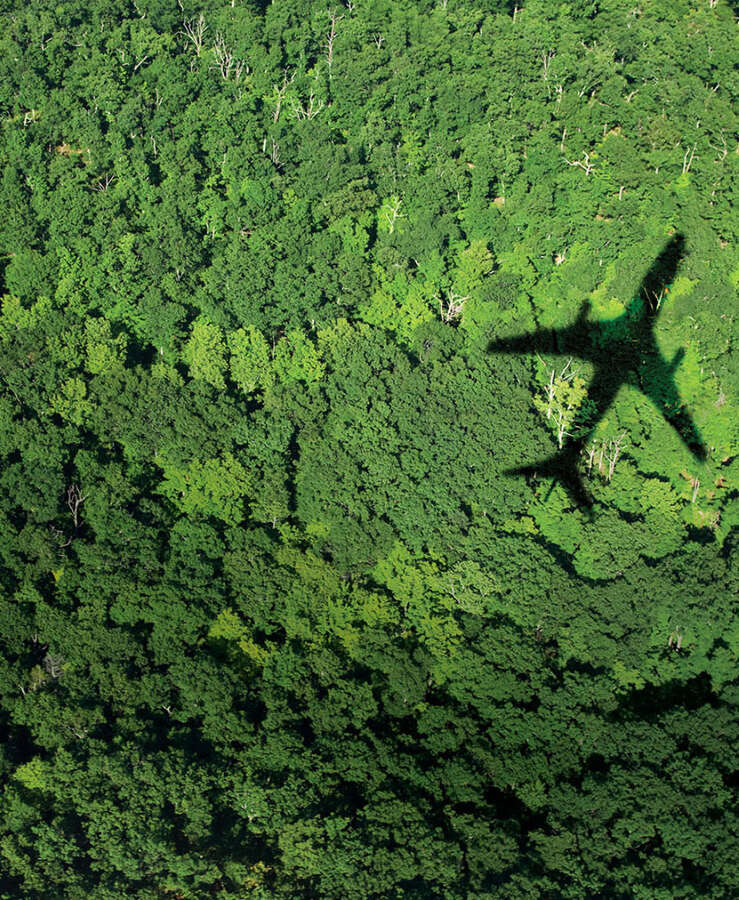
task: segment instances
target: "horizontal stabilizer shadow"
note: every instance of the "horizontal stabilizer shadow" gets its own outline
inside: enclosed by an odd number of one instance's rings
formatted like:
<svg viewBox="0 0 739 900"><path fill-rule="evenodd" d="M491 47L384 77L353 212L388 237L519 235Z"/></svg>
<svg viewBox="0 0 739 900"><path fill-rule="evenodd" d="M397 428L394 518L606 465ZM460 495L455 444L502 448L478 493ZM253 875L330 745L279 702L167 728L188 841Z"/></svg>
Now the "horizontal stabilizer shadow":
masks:
<svg viewBox="0 0 739 900"><path fill-rule="evenodd" d="M506 470L502 473L509 476L524 476L536 479L545 478L553 478L552 486L547 494L547 499L555 484L560 483L577 507L592 507L594 499L592 494L586 485L579 469L579 465L582 447L582 443L578 441L566 446L558 453L535 463Z"/></svg>

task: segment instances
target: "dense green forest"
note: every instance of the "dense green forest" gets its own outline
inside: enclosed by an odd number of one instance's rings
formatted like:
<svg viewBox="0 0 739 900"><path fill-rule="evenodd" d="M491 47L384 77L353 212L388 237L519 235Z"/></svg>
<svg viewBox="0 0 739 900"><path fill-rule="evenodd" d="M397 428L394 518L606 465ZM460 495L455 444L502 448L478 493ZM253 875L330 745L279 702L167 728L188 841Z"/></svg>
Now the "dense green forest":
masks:
<svg viewBox="0 0 739 900"><path fill-rule="evenodd" d="M736 5L723 0L321 0L56 0L2 0L0 27L0 898L98 900L181 898L475 900L739 897L737 784L739 439ZM591 355L581 360L560 344L491 352L575 324ZM536 463L562 450L578 468L588 503ZM656 351L640 359L634 321L648 313ZM670 271L653 268L669 242L681 248Z"/></svg>

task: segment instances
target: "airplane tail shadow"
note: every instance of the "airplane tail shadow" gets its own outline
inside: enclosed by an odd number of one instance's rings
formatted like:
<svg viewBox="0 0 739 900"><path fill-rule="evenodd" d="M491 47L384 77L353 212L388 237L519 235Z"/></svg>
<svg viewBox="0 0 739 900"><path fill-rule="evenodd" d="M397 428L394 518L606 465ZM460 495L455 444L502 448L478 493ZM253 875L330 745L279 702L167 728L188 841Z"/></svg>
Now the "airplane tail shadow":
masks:
<svg viewBox="0 0 739 900"><path fill-rule="evenodd" d="M678 231L670 238L652 264L642 280L639 291L639 297L643 304L644 311L659 309L658 299L663 295L665 288L673 282L685 252L685 236Z"/></svg>
<svg viewBox="0 0 739 900"><path fill-rule="evenodd" d="M510 476L524 476L538 479L545 478L554 479L544 500L547 500L557 482L563 486L576 506L588 508L592 507L594 503L594 498L584 481L579 468L582 445L579 441L566 446L559 452L549 457L531 464L504 470L503 474Z"/></svg>

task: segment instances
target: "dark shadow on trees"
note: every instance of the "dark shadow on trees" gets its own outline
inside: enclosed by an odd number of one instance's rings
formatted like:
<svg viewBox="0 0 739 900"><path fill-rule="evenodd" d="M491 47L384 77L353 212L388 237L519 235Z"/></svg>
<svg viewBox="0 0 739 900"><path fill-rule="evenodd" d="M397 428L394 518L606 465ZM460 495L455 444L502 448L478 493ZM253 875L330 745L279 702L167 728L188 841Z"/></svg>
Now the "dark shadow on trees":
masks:
<svg viewBox="0 0 739 900"><path fill-rule="evenodd" d="M643 687L629 692L619 704L618 708L611 717L619 721L632 720L655 720L674 709L695 710L705 705L716 707L721 702L713 689L709 673L703 673L685 681L675 679L665 684L659 685L648 684Z"/></svg>

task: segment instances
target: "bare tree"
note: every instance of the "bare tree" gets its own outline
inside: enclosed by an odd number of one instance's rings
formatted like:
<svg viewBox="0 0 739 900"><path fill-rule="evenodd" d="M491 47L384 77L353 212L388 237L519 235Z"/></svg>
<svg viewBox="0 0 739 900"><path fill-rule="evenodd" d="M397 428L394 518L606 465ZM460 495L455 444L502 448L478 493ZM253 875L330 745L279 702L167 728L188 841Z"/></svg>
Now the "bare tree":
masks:
<svg viewBox="0 0 739 900"><path fill-rule="evenodd" d="M559 382L572 380L578 373L571 369L572 359L570 357L561 371L557 376L556 369L552 368L549 372L549 380L545 389L545 393L548 402L546 412L547 419L551 419L553 412L553 408L556 396L556 387ZM540 362L544 363L540 356L539 358Z"/></svg>
<svg viewBox="0 0 739 900"><path fill-rule="evenodd" d="M584 151L583 156L583 160L577 160L573 161L567 160L568 165L582 168L585 172L586 176L590 175L594 166L590 159L590 154Z"/></svg>
<svg viewBox="0 0 739 900"><path fill-rule="evenodd" d="M293 99L292 108L293 117L299 120L315 118L324 106L324 101L316 99L313 92L311 91L307 104L301 104L297 99Z"/></svg>
<svg viewBox="0 0 739 900"><path fill-rule="evenodd" d="M338 17L333 9L329 14L330 24L330 28L326 43L327 55L327 61L330 75L333 58L334 48L334 43L336 35L336 24L345 17L342 15Z"/></svg>
<svg viewBox="0 0 739 900"><path fill-rule="evenodd" d="M274 89L276 101L276 106L273 118L274 123L278 122L282 104L285 98L289 86L293 81L295 77L295 71L288 81L288 70L285 69L283 77L283 81L281 86L273 85Z"/></svg>
<svg viewBox="0 0 739 900"><path fill-rule="evenodd" d="M199 58L201 54L207 29L203 14L201 12L197 19L186 19L183 24L183 29L180 33L184 35L189 39L193 46L197 57Z"/></svg>
<svg viewBox="0 0 739 900"><path fill-rule="evenodd" d="M67 505L71 513L75 530L79 528L79 513L81 505L87 498L87 494L83 495L78 485L72 483L67 490Z"/></svg>
<svg viewBox="0 0 739 900"><path fill-rule="evenodd" d="M552 63L552 61L557 54L554 50L550 50L547 54L542 49L541 56L541 60L543 64L544 71L543 73L544 81L549 81L549 67Z"/></svg>
<svg viewBox="0 0 739 900"><path fill-rule="evenodd" d="M74 736L81 740L85 739L90 729L84 727L80 724L78 719L74 724L67 724L66 727Z"/></svg>
<svg viewBox="0 0 739 900"><path fill-rule="evenodd" d="M403 200L397 197L393 197L383 205L382 213L387 223L390 235L393 233L396 221L401 218L406 218L405 214L400 212L400 208Z"/></svg>
<svg viewBox="0 0 739 900"><path fill-rule="evenodd" d="M611 482L615 470L616 464L622 453L623 449L623 445L626 438L626 433L624 432L614 439L609 441L605 456L606 468L606 481Z"/></svg>
<svg viewBox="0 0 739 900"><path fill-rule="evenodd" d="M559 448L562 448L566 437L571 437L570 427L576 422L578 412L586 395L584 383L577 370L571 369L572 361L571 357L558 374L555 368L546 367L549 379L543 389L544 397L534 397L534 405L547 419L555 432ZM546 366L540 356L539 361Z"/></svg>
<svg viewBox="0 0 739 900"><path fill-rule="evenodd" d="M117 176L114 175L107 174L98 180L92 189L99 192L106 192Z"/></svg>
<svg viewBox="0 0 739 900"><path fill-rule="evenodd" d="M440 310L442 321L447 324L461 317L465 303L470 297L457 295L454 290L450 290L445 302L439 297Z"/></svg>
<svg viewBox="0 0 739 900"><path fill-rule="evenodd" d="M709 146L720 155L713 161L716 163L723 163L726 158L728 154L728 149L726 140L723 131L720 136L721 141L723 146L719 147L713 144L709 143Z"/></svg>
<svg viewBox="0 0 739 900"><path fill-rule="evenodd" d="M71 536L64 541L65 535L63 531L52 524L49 525L49 529L52 535L57 539L62 539L63 542L59 544L60 549L70 546L75 537L80 525L80 508L83 502L87 499L87 494L83 495L76 484L73 484L68 487L66 495L66 502L72 516L74 530Z"/></svg>
<svg viewBox="0 0 739 900"><path fill-rule="evenodd" d="M659 291L647 292L647 299L653 312L658 312L664 299L669 292L669 290L666 286L662 286Z"/></svg>
<svg viewBox="0 0 739 900"><path fill-rule="evenodd" d="M63 674L63 665L64 659L60 656L55 656L47 653L43 660L43 667L45 672L53 679L57 679Z"/></svg>
<svg viewBox="0 0 739 900"><path fill-rule="evenodd" d="M608 483L612 480L617 462L622 454L626 437L626 431L614 439L604 440L599 444L594 443L583 451L587 457L588 473L590 474L597 456L598 464L598 470Z"/></svg>
<svg viewBox="0 0 739 900"><path fill-rule="evenodd" d="M680 651L682 646L683 636L680 631L680 627L677 625L670 635L668 639L668 647Z"/></svg>
<svg viewBox="0 0 739 900"><path fill-rule="evenodd" d="M594 460L595 456L597 452L597 446L593 444L584 451L587 456L588 474L591 473Z"/></svg>
<svg viewBox="0 0 739 900"><path fill-rule="evenodd" d="M568 429L571 422L570 409L559 405L554 409L553 416L557 441L559 449L562 449L566 437L572 436Z"/></svg>
<svg viewBox="0 0 739 900"><path fill-rule="evenodd" d="M226 45L223 35L219 32L216 36L216 41L213 47L215 62L214 67L218 68L224 80L228 80L233 72L236 82L238 82L244 69L249 75L249 68L243 61L236 58L233 53Z"/></svg>
<svg viewBox="0 0 739 900"><path fill-rule="evenodd" d="M700 486L700 480L695 477L693 485L693 491L691 499L691 503L694 505L697 499Z"/></svg>
<svg viewBox="0 0 739 900"><path fill-rule="evenodd" d="M271 152L268 152L267 147L267 136L264 136L262 147L262 152L269 157L272 162L277 169L282 169L283 165L279 157L279 144L271 137Z"/></svg>
<svg viewBox="0 0 739 900"><path fill-rule="evenodd" d="M682 476L689 481L692 491L691 500L691 504L695 504L697 500L700 488L700 479L696 476L692 476L684 469L681 473ZM720 478L716 485L718 487L722 487L724 486ZM709 499L713 496L713 492L708 493Z"/></svg>
<svg viewBox="0 0 739 900"><path fill-rule="evenodd" d="M697 146L695 143L692 148L687 150L684 155L682 170L682 174L687 174L690 170L694 157Z"/></svg>

